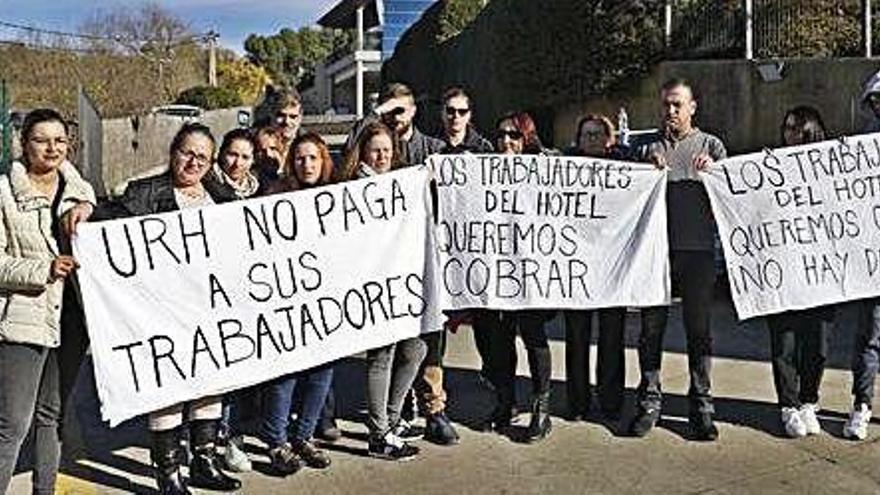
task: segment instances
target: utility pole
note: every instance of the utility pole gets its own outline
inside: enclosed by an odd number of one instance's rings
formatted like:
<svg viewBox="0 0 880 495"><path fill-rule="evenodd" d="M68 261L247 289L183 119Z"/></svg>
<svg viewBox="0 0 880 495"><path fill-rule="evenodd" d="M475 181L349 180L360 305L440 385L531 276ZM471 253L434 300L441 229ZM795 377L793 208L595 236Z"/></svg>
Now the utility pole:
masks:
<svg viewBox="0 0 880 495"><path fill-rule="evenodd" d="M865 57L869 58L872 57L872 4L871 0L862 0L863 16L863 24L862 29L863 33L864 49Z"/></svg>
<svg viewBox="0 0 880 495"><path fill-rule="evenodd" d="M217 87L217 67L216 52L217 42L220 34L213 30L212 30L205 34L205 40L208 44L209 50L208 77L208 85L212 87Z"/></svg>
<svg viewBox="0 0 880 495"><path fill-rule="evenodd" d="M753 31L753 21L754 9L753 0L744 0L745 19L745 58L748 60L754 60Z"/></svg>

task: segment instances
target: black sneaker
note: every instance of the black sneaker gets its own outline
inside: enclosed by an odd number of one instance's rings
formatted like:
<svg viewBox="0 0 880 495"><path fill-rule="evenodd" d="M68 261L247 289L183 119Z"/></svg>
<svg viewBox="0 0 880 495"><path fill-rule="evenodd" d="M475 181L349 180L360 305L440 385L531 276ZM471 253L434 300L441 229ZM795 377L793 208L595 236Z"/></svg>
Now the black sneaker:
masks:
<svg viewBox="0 0 880 495"><path fill-rule="evenodd" d="M424 436L426 440L439 445L453 445L459 443L460 439L455 429L444 412L440 412L434 414L428 415L426 419L426 426Z"/></svg>
<svg viewBox="0 0 880 495"><path fill-rule="evenodd" d="M406 461L415 458L419 453L419 448L409 444L395 437L391 432L384 437L378 438L371 438L368 445L368 455L379 459L399 461Z"/></svg>
<svg viewBox="0 0 880 495"><path fill-rule="evenodd" d="M689 424L692 436L693 439L697 441L713 441L717 440L719 433L717 428L714 424L711 413L696 413L689 416Z"/></svg>
<svg viewBox="0 0 880 495"><path fill-rule="evenodd" d="M401 418L391 431L397 438L406 442L419 440L423 438L425 434L425 428L409 423L406 419Z"/></svg>
<svg viewBox="0 0 880 495"><path fill-rule="evenodd" d="M301 460L307 466L316 469L324 469L330 466L331 460L327 453L316 447L311 442L294 440L291 445L293 451Z"/></svg>
<svg viewBox="0 0 880 495"><path fill-rule="evenodd" d="M268 451L268 455L270 459L270 463L269 470L273 475L283 477L296 473L301 467L301 462L289 443L285 443L277 447L273 448Z"/></svg>
<svg viewBox="0 0 880 495"><path fill-rule="evenodd" d="M660 410L656 408L649 408L645 409L641 407L637 408L637 413L627 428L627 432L630 436L639 437L644 437L656 424L659 419L660 414Z"/></svg>

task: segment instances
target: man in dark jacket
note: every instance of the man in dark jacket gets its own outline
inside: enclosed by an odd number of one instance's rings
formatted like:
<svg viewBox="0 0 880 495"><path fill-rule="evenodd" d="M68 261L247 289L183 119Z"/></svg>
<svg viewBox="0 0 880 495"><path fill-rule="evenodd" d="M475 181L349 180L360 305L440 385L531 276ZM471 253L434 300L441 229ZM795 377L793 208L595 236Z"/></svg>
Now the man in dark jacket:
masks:
<svg viewBox="0 0 880 495"><path fill-rule="evenodd" d="M426 419L425 438L437 444L448 445L458 443L460 438L446 415L446 393L444 389L443 370L443 359L446 347L446 329L437 332L425 334L421 337L427 346L427 353L422 365L421 373L414 386L418 393L419 408L424 412ZM472 109L471 100L462 88L452 87L445 92L443 98L444 105L441 117L444 130L442 137L443 148L441 152L445 154L472 153L492 153L492 145L478 134L470 124Z"/></svg>
<svg viewBox="0 0 880 495"><path fill-rule="evenodd" d="M346 145L346 151L351 148L363 128L370 123L379 120L389 127L396 135L401 144L400 157L402 163L406 165L419 165L425 162L426 158L432 154L441 152L445 146L442 141L424 134L415 126L413 122L417 109L414 96L410 88L401 83L389 83L383 89L380 95L378 106L373 109L372 113L359 121L349 135Z"/></svg>
<svg viewBox="0 0 880 495"><path fill-rule="evenodd" d="M444 153L448 154L471 153L493 153L493 144L481 136L472 125L473 109L471 99L461 87L450 87L443 95L443 107L441 117L443 125L443 133L441 137L445 144Z"/></svg>
<svg viewBox="0 0 880 495"><path fill-rule="evenodd" d="M690 379L689 400L689 423L694 439L712 441L717 438L718 432L711 419L714 412L710 388L710 368L712 345L710 326L714 279L714 224L708 197L698 173L715 161L726 157L725 147L719 139L694 127L692 120L697 107L690 84L682 79L673 79L663 85L661 91L663 118L661 130L635 149L635 158L668 170L667 204L669 241L672 277L682 286L684 325L686 333ZM660 366L662 358L662 344L668 316L668 306L643 308L639 355L641 379L637 392L638 400L637 415L629 426L629 433L635 436L646 435L659 418L661 405Z"/></svg>

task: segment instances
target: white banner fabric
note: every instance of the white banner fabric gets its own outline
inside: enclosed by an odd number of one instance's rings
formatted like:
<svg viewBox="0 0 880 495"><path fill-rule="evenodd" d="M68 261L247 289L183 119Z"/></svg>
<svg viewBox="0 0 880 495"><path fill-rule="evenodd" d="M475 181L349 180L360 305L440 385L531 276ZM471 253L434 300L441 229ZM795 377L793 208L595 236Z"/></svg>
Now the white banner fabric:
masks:
<svg viewBox="0 0 880 495"><path fill-rule="evenodd" d="M731 289L739 319L743 319L790 310L796 310L880 295L880 133L773 150L735 157L714 164L703 175L724 250Z"/></svg>
<svg viewBox="0 0 880 495"><path fill-rule="evenodd" d="M650 165L581 157L514 155L440 155L430 158L438 185L440 210L437 240L440 251L443 308L537 309L542 308L582 309L627 306L648 306L668 304L670 297L665 195L667 174Z"/></svg>
<svg viewBox="0 0 880 495"><path fill-rule="evenodd" d="M413 167L397 172L322 188L164 214L80 225L74 245L88 326L103 417L113 425L135 416L203 396L220 394L441 328L433 272L436 264L427 167Z"/></svg>

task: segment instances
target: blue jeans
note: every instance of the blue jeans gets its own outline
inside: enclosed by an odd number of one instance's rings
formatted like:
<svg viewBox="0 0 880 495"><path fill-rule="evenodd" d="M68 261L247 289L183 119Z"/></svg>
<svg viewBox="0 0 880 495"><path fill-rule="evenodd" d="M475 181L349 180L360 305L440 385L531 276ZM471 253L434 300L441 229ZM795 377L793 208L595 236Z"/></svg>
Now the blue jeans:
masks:
<svg viewBox="0 0 880 495"><path fill-rule="evenodd" d="M875 377L880 369L880 299L871 299L858 302L858 327L852 366L854 404L864 403L870 407L873 402Z"/></svg>
<svg viewBox="0 0 880 495"><path fill-rule="evenodd" d="M310 440L313 435L321 414L333 377L332 363L281 377L269 383L264 390L263 416L261 436L271 449L288 442L288 431L293 393L298 384L305 388L301 391L302 403L301 410L293 430L293 439L300 441Z"/></svg>

